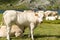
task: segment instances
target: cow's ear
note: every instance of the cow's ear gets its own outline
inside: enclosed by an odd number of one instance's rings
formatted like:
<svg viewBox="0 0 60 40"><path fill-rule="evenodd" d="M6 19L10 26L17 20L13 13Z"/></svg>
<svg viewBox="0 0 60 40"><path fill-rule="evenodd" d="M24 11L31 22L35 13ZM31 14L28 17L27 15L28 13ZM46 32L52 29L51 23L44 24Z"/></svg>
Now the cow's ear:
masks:
<svg viewBox="0 0 60 40"><path fill-rule="evenodd" d="M35 12L35 16L38 16L37 12L36 14Z"/></svg>

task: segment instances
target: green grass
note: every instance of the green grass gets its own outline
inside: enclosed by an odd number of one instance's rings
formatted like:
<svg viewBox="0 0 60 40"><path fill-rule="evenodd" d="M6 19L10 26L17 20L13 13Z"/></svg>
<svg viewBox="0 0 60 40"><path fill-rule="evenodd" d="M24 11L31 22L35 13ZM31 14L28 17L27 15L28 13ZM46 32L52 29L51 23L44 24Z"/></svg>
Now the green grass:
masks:
<svg viewBox="0 0 60 40"><path fill-rule="evenodd" d="M35 28L34 32L34 36L35 40L60 40L60 26L59 22L60 24L59 20L54 20L56 21L43 21L43 23L41 24L37 24L39 25ZM24 33L25 36L21 37L11 37L12 40L30 40L32 39L27 37L29 36L27 36L29 32L29 29L27 28ZM0 23L2 19L2 14L0 14ZM6 40L6 38L0 38L0 40ZM57 22L57 23L56 24L56 22Z"/></svg>
<svg viewBox="0 0 60 40"><path fill-rule="evenodd" d="M2 14L0 12L0 24L2 20Z"/></svg>

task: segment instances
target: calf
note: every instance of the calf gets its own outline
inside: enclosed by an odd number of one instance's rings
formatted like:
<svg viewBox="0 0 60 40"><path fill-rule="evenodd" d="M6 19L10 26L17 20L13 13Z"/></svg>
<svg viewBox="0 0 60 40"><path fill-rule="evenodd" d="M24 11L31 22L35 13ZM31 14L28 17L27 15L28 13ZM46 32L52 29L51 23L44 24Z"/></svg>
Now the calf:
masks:
<svg viewBox="0 0 60 40"><path fill-rule="evenodd" d="M10 36L13 35L15 35L17 37L22 35L23 31L16 25L12 25L11 29ZM6 27L5 25L1 25L0 28L1 26L0 31L0 37L6 37L7 36L7 32Z"/></svg>
<svg viewBox="0 0 60 40"><path fill-rule="evenodd" d="M10 33L10 29L11 27L9 26L13 25L11 23L13 22L20 26L21 29L23 29L28 26L29 26L30 29L31 39L34 40L33 35L33 31L35 27L39 22L40 24L43 19L43 14L41 13L37 13L32 11L30 12L31 11L21 12L19 13L14 10L8 10L3 13L4 22L7 28L7 40L10 40L9 33Z"/></svg>

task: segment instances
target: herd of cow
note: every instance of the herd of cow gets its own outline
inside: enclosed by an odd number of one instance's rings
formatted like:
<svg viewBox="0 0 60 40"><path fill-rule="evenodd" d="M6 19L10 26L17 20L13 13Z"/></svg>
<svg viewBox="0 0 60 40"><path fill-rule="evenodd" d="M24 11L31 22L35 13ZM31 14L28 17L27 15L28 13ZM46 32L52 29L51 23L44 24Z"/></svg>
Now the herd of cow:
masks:
<svg viewBox="0 0 60 40"><path fill-rule="evenodd" d="M0 37L7 37L7 40L10 40L10 36L13 35L17 36L15 37L22 36L23 36L24 31L26 27L29 27L30 32L28 36L30 37L31 35L31 39L34 40L33 33L35 27L43 21L43 17L44 18L47 20L53 20L60 19L60 16L59 16L57 11L41 11L41 10L34 12L36 11L29 10L25 10L22 12L23 11L10 10L6 10L3 14L3 19L4 25L0 25L1 26L0 29Z"/></svg>

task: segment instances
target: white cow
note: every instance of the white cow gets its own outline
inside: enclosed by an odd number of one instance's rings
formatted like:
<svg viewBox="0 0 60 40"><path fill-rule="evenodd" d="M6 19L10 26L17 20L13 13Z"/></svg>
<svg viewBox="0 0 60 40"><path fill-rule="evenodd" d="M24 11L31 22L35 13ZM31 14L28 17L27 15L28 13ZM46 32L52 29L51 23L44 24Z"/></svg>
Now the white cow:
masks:
<svg viewBox="0 0 60 40"><path fill-rule="evenodd" d="M48 11L50 10L46 11L45 12L45 17L51 16L52 11Z"/></svg>
<svg viewBox="0 0 60 40"><path fill-rule="evenodd" d="M48 16L47 18L46 16L46 20L56 20L56 17L52 16Z"/></svg>
<svg viewBox="0 0 60 40"><path fill-rule="evenodd" d="M52 11L52 16L57 16L58 14L58 12L56 11Z"/></svg>
<svg viewBox="0 0 60 40"><path fill-rule="evenodd" d="M17 25L12 25L10 35L15 35L15 37L21 36L23 32ZM0 37L6 37L7 36L7 32L6 27L5 25L0 25L1 29L0 27Z"/></svg>
<svg viewBox="0 0 60 40"><path fill-rule="evenodd" d="M49 16L57 16L58 12L56 11L51 11L47 10L49 11L45 11L45 15L46 17Z"/></svg>
<svg viewBox="0 0 60 40"><path fill-rule="evenodd" d="M12 22L13 22L20 26L22 30L23 29L24 29L25 26L29 26L31 34L31 36L32 40L34 40L33 35L33 31L36 25L42 21L43 21L42 17L43 19L43 14L42 13L38 14L40 13L30 12L25 12L19 13L14 10L8 10L4 12L3 15L4 21L7 27L7 40L10 40L9 34L10 32L10 27Z"/></svg>

